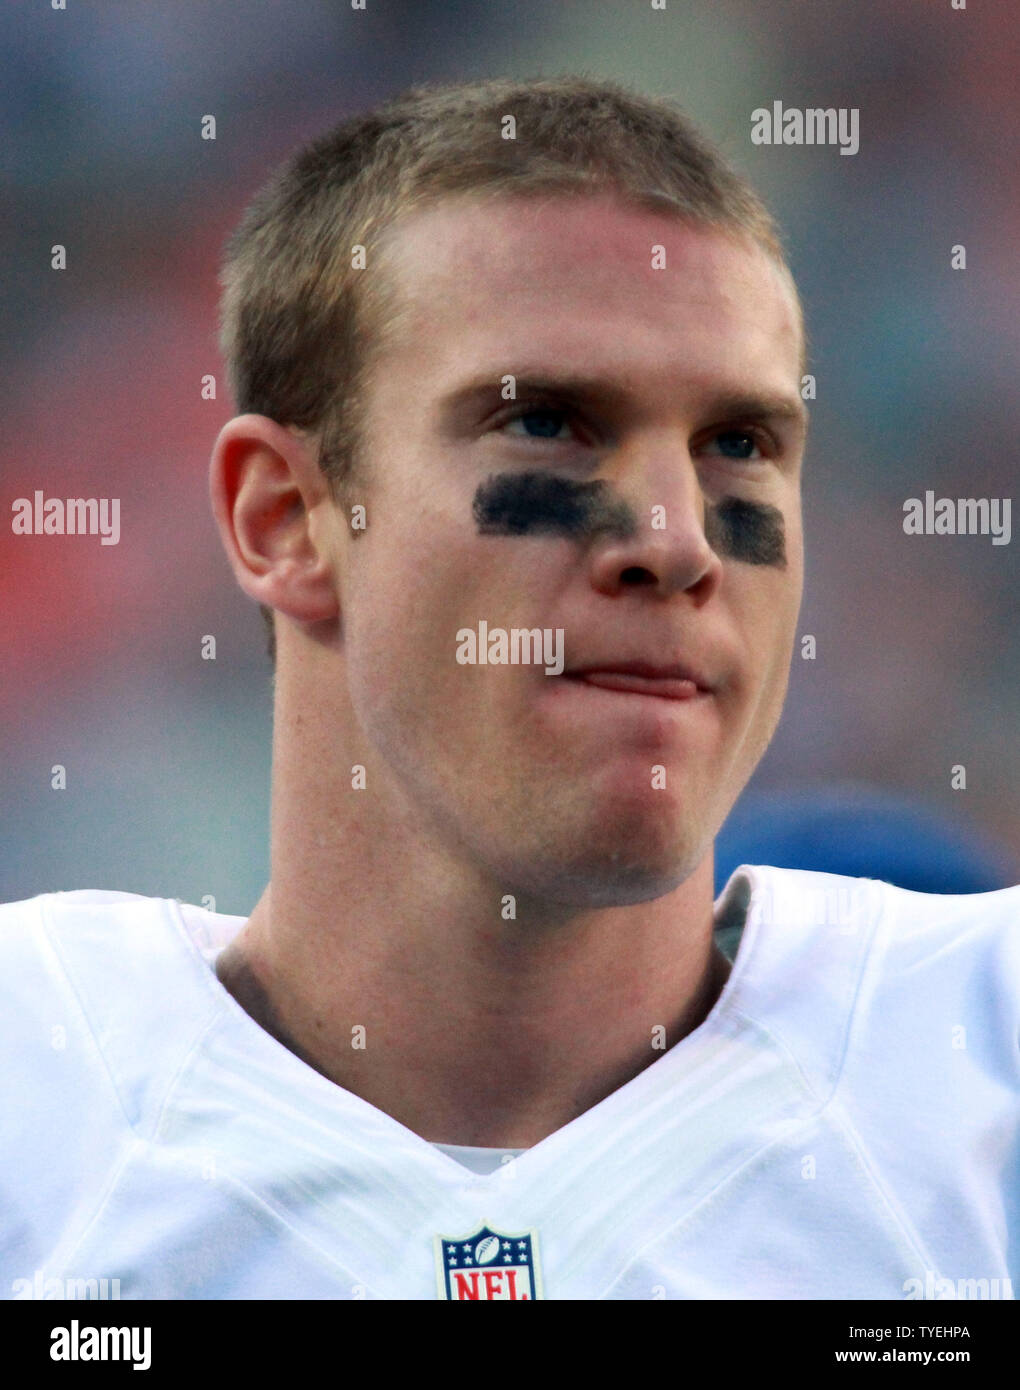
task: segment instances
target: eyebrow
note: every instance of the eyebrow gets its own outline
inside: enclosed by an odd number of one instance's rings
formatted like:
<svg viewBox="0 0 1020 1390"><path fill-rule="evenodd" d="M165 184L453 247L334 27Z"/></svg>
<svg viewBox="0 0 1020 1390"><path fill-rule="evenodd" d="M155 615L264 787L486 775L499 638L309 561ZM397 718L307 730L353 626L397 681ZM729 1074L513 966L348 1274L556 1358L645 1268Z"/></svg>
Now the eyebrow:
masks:
<svg viewBox="0 0 1020 1390"><path fill-rule="evenodd" d="M502 376L513 375L515 382L515 401L525 401L534 396L552 397L576 408L618 408L626 405L630 395L627 389L608 379L538 370L499 372L477 377L448 394L437 404L441 429L453 432L469 416L490 401L502 402ZM808 411L800 396L725 392L709 398L703 413L718 423L752 420L789 421L806 427Z"/></svg>
<svg viewBox="0 0 1020 1390"><path fill-rule="evenodd" d="M536 396L553 396L564 403L580 408L600 404L604 407L624 404L627 393L608 381L552 371L532 370L513 372L496 370L490 373L480 374L464 385L453 390L439 402L438 408L441 427L453 428L466 417L489 402L502 403L502 378L508 375L514 377L515 395L506 404Z"/></svg>
<svg viewBox="0 0 1020 1390"><path fill-rule="evenodd" d="M788 420L797 423L806 423L808 416L807 408L800 396L762 396L749 394L745 395L724 395L716 398L709 413L727 419L747 418Z"/></svg>

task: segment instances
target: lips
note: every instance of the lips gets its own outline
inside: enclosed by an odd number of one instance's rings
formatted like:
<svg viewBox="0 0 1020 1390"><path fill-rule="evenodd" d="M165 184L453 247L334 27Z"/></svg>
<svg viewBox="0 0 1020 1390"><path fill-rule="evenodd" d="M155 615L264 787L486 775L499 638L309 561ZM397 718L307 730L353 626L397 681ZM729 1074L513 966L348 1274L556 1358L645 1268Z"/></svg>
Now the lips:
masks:
<svg viewBox="0 0 1020 1390"><path fill-rule="evenodd" d="M703 677L687 665L657 666L640 661L577 669L564 673L568 678L592 686L622 693L650 695L673 700L688 700L700 695L710 693L711 687Z"/></svg>

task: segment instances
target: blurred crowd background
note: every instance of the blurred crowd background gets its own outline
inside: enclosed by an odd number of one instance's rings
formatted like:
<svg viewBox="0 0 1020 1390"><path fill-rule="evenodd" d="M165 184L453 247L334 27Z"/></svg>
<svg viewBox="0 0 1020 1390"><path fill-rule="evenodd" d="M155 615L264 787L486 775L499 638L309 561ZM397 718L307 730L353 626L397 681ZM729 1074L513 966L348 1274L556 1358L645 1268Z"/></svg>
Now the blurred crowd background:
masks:
<svg viewBox="0 0 1020 1390"><path fill-rule="evenodd" d="M1016 473L1016 328L1015 27L1006 7L924 0L851 6L839 0L669 0L663 12L644 0L368 0L363 12L340 0L70 0L65 12L40 3L4 8L0 113L5 179L2 493L5 516L20 495L120 497L121 541L0 535L3 582L0 901L84 886L215 901L219 911L248 914L267 880L272 705L269 668L258 610L235 586L213 524L207 494L207 459L219 428L233 413L215 340L220 248L254 190L300 142L414 82L584 72L678 98L749 176L781 220L806 308L817 391L806 463L807 589L799 632L817 637L817 659L794 661L788 705L777 737L720 842L720 877L736 862L810 863L883 877L908 847L943 892L997 887L1020 879L1017 545L993 546L989 536L904 536L903 501L910 496L1009 497ZM772 104L860 108L860 151L751 145L751 111ZM50 270L50 246L67 245L68 269ZM218 660L201 660L200 637L217 635ZM67 791L50 790L50 768L67 766ZM218 399L201 400L201 377L216 374ZM203 115L216 115L217 140L199 139ZM950 269L953 245L966 245L967 270ZM957 764L966 766L966 790L950 786ZM972 877L944 875L959 860Z"/></svg>

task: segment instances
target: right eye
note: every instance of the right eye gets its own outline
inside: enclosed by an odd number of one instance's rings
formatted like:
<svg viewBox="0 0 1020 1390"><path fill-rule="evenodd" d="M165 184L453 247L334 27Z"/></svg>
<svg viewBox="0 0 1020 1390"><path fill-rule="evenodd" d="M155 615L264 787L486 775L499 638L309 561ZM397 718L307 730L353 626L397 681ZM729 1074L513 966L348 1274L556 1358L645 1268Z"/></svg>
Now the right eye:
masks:
<svg viewBox="0 0 1020 1390"><path fill-rule="evenodd" d="M523 408L503 423L502 428L518 437L542 439L557 439L560 431L568 422L568 411L555 407L529 406ZM521 425L521 431L509 430L510 425Z"/></svg>

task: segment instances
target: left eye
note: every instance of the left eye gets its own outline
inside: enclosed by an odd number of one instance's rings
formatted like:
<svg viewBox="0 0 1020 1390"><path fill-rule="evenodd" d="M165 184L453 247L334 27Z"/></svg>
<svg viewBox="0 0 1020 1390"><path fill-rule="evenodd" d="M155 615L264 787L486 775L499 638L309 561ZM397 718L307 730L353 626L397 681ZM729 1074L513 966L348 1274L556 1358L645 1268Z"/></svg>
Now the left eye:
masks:
<svg viewBox="0 0 1020 1390"><path fill-rule="evenodd" d="M557 437L561 428L567 425L567 413L560 409L539 407L524 411L505 422L505 427L521 424L526 437L551 439Z"/></svg>
<svg viewBox="0 0 1020 1390"><path fill-rule="evenodd" d="M752 460L758 445L756 438L753 434L745 431L719 431L708 443L715 443L718 447L718 452L725 457L738 460ZM760 452L757 457L761 457Z"/></svg>

